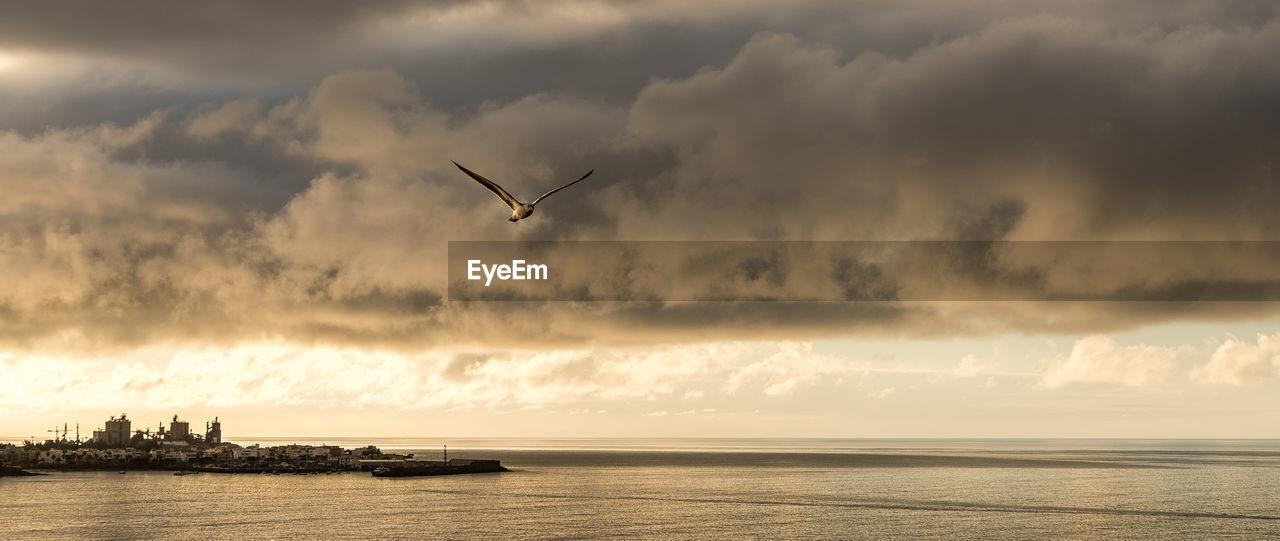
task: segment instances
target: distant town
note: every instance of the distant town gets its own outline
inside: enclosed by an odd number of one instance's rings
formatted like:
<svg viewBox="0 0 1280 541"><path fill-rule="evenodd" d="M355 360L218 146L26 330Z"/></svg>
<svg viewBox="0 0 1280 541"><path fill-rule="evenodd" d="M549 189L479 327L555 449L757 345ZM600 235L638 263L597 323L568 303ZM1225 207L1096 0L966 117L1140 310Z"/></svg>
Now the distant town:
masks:
<svg viewBox="0 0 1280 541"><path fill-rule="evenodd" d="M507 471L497 460L450 459L445 446L438 460L420 460L409 454L386 453L372 445L348 449L334 445L315 445L293 444L264 447L258 444L244 446L223 441L221 424L218 418L206 422L203 434L191 432L190 424L174 415L167 427L161 422L156 430L132 428L132 419L123 414L108 418L100 430L93 430L90 438L82 439L78 424L73 439L69 423L49 431L54 437L41 442L27 440L20 445L0 443L0 475L21 475L24 469L51 470L106 470L126 473L131 470L173 470L176 476L204 472L217 473L308 474L368 471L374 475L390 477Z"/></svg>

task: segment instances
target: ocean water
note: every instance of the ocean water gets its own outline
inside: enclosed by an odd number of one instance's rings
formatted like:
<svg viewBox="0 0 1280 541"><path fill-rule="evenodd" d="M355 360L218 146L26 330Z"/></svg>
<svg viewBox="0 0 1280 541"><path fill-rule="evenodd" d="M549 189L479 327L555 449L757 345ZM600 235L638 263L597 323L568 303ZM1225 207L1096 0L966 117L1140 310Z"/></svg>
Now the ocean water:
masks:
<svg viewBox="0 0 1280 541"><path fill-rule="evenodd" d="M459 440L448 440L450 457L500 458L513 473L386 479L362 473L296 476L205 474L177 477L165 472L60 472L41 477L0 479L0 539L423 538L510 538L867 539L941 537L952 539L1066 538L1185 539L1226 538L1256 539L1280 537L1280 440ZM366 442L436 457L440 439L346 440L326 440L343 446Z"/></svg>

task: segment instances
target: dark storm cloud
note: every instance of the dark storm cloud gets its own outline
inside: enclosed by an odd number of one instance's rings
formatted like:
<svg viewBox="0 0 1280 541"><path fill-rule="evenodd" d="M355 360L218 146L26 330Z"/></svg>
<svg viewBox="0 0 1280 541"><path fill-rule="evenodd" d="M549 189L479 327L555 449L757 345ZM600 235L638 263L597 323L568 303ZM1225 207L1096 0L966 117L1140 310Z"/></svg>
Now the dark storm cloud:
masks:
<svg viewBox="0 0 1280 541"><path fill-rule="evenodd" d="M702 67L725 65L752 35L766 31L798 36L806 43L834 48L847 59L869 52L899 60L930 47L977 33L995 21L1050 13L1089 20L1106 20L1109 27L1128 33L1202 26L1229 29L1254 27L1275 15L1271 3L1132 2L1121 5L1104 2L853 2L822 0L788 3L784 10L772 2L709 1L705 2L563 0L559 1L297 2L261 3L237 1L193 8L154 2L97 3L93 2L28 3L11 6L0 24L0 51L41 52L42 81L8 85L0 78L0 123L25 132L104 121L126 123L162 105L189 107L204 100L232 100L247 94L277 101L302 92L332 73L355 69L392 69L416 84L434 105L450 110L491 100L508 101L541 92L565 93L625 106L651 78L686 77Z"/></svg>
<svg viewBox="0 0 1280 541"><path fill-rule="evenodd" d="M445 240L848 240L881 239L1034 240L1186 240L1275 239L1280 188L1274 159L1280 152L1280 71L1270 57L1280 48L1280 24L1270 3L870 3L814 2L788 10L740 2L678 8L675 3L577 2L432 5L220 4L196 12L143 4L112 10L88 3L63 16L48 4L23 5L0 21L0 52L70 58L101 71L152 75L104 78L91 97L57 77L42 79L20 63L0 89L23 98L0 108L0 153L0 269L9 280L0 292L0 334L10 343L31 343L72 330L106 343L175 338L227 339L278 334L297 339L400 344L521 343L534 336L549 344L830 334L1104 330L1180 318L1252 317L1268 305L1170 306L1074 304L980 305L564 305L535 307L518 317L495 307L443 303ZM1080 280L1016 262L960 254L954 263L973 279L1107 292L1134 282L1156 294L1188 287L1229 288L1259 283L1249 259L1174 262ZM593 167L594 177L541 204L534 218L512 225L500 201L451 168L455 159L528 199ZM871 263L850 260L834 274L854 298L890 296L919 277L890 276ZM784 285L791 269L783 258L745 261L732 278L763 287ZM66 104L118 94L142 95L117 112ZM415 27L434 31L390 36L369 29Z"/></svg>
<svg viewBox="0 0 1280 541"><path fill-rule="evenodd" d="M455 3L445 0L426 2L379 0L366 2L300 1L257 2L246 0L232 0L205 5L183 6L164 1L142 0L109 3L71 0L56 2L14 2L5 6L5 16L0 23L0 46L49 52L78 54L93 53L133 57L195 60L217 64L272 61L279 54L291 54L314 44L343 38L347 32L372 19L390 18L402 14L415 5L442 8Z"/></svg>

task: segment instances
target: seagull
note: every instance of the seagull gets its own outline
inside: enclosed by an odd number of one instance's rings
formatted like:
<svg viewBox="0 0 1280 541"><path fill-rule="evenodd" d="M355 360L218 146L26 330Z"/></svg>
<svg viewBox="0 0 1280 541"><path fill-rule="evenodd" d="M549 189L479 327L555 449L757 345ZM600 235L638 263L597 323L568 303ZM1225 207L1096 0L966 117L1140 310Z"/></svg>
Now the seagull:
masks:
<svg viewBox="0 0 1280 541"><path fill-rule="evenodd" d="M540 196L528 204L521 203L500 186L484 177L469 170L456 162L451 162L462 171L499 197L512 209L512 214L508 221L514 222L527 217L533 213L535 205L543 199L567 187L582 181L593 173L593 169L574 181L549 191Z"/></svg>

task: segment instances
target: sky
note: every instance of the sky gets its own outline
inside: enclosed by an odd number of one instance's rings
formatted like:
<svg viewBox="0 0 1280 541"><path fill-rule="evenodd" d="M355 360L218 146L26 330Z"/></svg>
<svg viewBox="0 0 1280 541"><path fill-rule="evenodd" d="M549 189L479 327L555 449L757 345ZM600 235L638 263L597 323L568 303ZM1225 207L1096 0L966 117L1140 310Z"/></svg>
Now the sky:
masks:
<svg viewBox="0 0 1280 541"><path fill-rule="evenodd" d="M84 434L121 411L150 428L176 414L196 424L218 415L228 438L260 436L733 437L1280 437L1280 308L1275 254L1234 250L1196 259L1107 252L1103 268L986 255L963 262L986 288L1031 270L1040 293L1169 292L1192 285L1260 295L1257 302L565 302L521 304L447 301L448 241L933 241L1279 241L1280 6L1264 1L797 1L633 1L231 2L182 7L155 1L26 3L6 8L0 34L0 439L43 438L53 425L80 423ZM536 216L511 224L501 203L455 169L453 159L528 198L595 169L593 176L539 205ZM905 287L930 281L927 275L893 275Z"/></svg>

